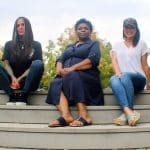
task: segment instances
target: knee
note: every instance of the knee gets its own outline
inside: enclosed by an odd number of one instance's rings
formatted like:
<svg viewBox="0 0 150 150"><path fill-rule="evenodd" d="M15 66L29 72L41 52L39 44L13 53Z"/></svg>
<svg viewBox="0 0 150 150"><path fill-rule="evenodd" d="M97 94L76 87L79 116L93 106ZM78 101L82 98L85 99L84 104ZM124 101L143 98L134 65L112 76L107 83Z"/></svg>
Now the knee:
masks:
<svg viewBox="0 0 150 150"><path fill-rule="evenodd" d="M31 68L34 68L36 70L42 70L43 72L44 68L44 63L40 60L34 60L31 65Z"/></svg>
<svg viewBox="0 0 150 150"><path fill-rule="evenodd" d="M123 73L120 79L122 83L126 83L129 79L130 81L130 77L128 73Z"/></svg>
<svg viewBox="0 0 150 150"><path fill-rule="evenodd" d="M116 85L119 79L118 80L118 76L117 78L115 75L111 77L110 79L110 83L111 87L112 85Z"/></svg>
<svg viewBox="0 0 150 150"><path fill-rule="evenodd" d="M112 89L113 90L118 89L121 85L120 78L119 78L116 76L112 76L110 79L110 86Z"/></svg>

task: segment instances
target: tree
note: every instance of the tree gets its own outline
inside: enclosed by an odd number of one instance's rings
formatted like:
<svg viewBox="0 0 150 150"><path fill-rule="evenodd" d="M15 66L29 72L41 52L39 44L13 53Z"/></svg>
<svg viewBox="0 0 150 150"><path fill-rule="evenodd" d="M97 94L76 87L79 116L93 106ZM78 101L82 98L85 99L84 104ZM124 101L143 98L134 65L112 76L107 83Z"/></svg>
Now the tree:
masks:
<svg viewBox="0 0 150 150"><path fill-rule="evenodd" d="M59 53L56 49L55 51L55 46L53 42L53 41L50 40L48 41L47 52L43 52L43 56L45 65L44 69L45 68L43 76L41 81L40 88L46 90L48 89L49 85L49 84L55 76L55 63L57 58L59 54Z"/></svg>
<svg viewBox="0 0 150 150"><path fill-rule="evenodd" d="M101 60L99 66L99 70L101 71L101 75L102 83L103 88L105 88L109 86L109 80L113 73L111 60L110 56L111 44L108 42L104 42L106 41L101 40L100 44L102 57L101 56Z"/></svg>

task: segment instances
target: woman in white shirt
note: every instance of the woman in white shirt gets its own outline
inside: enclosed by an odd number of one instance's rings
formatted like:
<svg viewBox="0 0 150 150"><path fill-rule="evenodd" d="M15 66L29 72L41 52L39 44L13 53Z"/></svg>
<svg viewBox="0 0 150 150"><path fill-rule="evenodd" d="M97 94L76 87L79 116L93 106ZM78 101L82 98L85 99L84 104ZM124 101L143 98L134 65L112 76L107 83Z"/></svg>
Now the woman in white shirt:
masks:
<svg viewBox="0 0 150 150"><path fill-rule="evenodd" d="M123 114L119 117L113 120L116 125L126 125L127 123L131 126L135 126L139 120L140 118L140 113L138 112L133 109L134 103L134 93L138 92L144 89L145 86L147 81L147 89L150 89L150 77L149 68L147 63L148 49L146 43L140 40L140 33L137 22L134 18L128 18L124 20L123 25L123 37L124 41L116 43L113 47L111 51L112 63L115 74L115 75L111 77L110 82L112 90L119 104L123 111Z"/></svg>

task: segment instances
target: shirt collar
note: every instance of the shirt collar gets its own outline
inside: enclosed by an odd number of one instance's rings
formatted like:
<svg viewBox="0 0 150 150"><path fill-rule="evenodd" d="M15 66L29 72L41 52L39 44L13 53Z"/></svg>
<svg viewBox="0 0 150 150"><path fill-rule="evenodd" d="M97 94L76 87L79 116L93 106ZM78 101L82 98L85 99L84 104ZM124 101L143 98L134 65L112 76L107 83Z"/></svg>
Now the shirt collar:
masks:
<svg viewBox="0 0 150 150"><path fill-rule="evenodd" d="M89 44L93 41L89 38L88 38L80 45L85 44ZM79 42L80 41L75 42L74 46L75 45L77 45L75 44Z"/></svg>

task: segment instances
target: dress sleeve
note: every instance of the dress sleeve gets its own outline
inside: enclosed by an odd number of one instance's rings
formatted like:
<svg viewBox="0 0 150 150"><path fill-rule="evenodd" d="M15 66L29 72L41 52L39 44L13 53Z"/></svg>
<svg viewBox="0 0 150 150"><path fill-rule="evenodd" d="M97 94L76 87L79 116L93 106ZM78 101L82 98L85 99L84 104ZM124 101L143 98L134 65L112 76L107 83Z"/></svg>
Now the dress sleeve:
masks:
<svg viewBox="0 0 150 150"><path fill-rule="evenodd" d="M100 46L99 42L94 42L94 43L91 48L90 50L90 54L89 52L88 58L90 59L93 66L98 66L99 64L100 59L101 55L100 50Z"/></svg>
<svg viewBox="0 0 150 150"><path fill-rule="evenodd" d="M65 60L69 59L72 55L73 57L73 53L74 49L72 45L68 45L64 51L61 55L60 58L59 56L56 62L59 62L64 63L65 61Z"/></svg>
<svg viewBox="0 0 150 150"><path fill-rule="evenodd" d="M59 62L64 63L65 59L65 53L64 51L61 55L61 56L58 57L56 61L57 62Z"/></svg>

